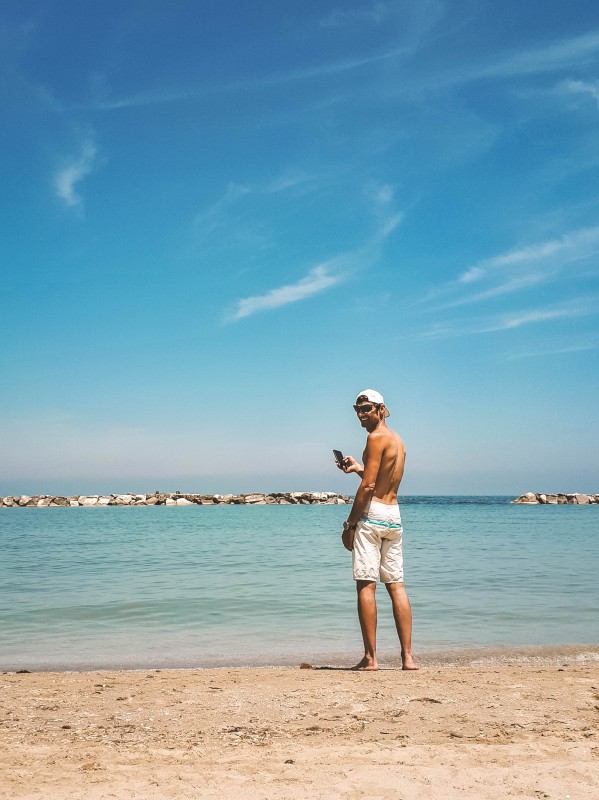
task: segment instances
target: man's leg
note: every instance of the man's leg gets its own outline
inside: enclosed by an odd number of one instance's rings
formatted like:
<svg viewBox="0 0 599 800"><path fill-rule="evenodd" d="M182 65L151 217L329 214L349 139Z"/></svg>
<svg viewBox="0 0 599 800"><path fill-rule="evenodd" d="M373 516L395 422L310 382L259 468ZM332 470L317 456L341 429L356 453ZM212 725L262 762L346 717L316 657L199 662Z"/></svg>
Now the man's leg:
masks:
<svg viewBox="0 0 599 800"><path fill-rule="evenodd" d="M386 583L386 588L391 598L392 602L394 619L401 646L402 665L404 670L409 670L418 669L414 660L414 656L412 650L412 615L410 603L404 583Z"/></svg>
<svg viewBox="0 0 599 800"><path fill-rule="evenodd" d="M352 669L368 671L378 670L378 664L376 658L376 640L377 612L375 592L376 588L376 581L356 580L358 613L364 646L364 658Z"/></svg>

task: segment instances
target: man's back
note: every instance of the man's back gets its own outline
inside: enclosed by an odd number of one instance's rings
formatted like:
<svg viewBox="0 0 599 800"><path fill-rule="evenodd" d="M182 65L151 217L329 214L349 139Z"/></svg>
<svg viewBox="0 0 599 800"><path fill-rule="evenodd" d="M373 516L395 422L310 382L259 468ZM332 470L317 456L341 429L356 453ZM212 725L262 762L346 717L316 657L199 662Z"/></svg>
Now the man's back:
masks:
<svg viewBox="0 0 599 800"><path fill-rule="evenodd" d="M369 434L368 441L374 438L378 439L378 444L384 447L374 489L374 499L389 504L397 502L397 494L404 472L406 452L404 444L400 436L395 432L385 425ZM367 462L368 442L362 457L366 466Z"/></svg>

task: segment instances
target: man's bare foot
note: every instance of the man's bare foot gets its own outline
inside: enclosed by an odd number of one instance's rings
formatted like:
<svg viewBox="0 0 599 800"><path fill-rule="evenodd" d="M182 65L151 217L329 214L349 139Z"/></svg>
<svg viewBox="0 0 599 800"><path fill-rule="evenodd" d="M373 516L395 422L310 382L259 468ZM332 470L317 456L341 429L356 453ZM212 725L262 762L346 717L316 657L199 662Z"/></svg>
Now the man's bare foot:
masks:
<svg viewBox="0 0 599 800"><path fill-rule="evenodd" d="M350 668L354 671L378 671L379 667L376 660L370 657L364 656L362 660L352 668Z"/></svg>
<svg viewBox="0 0 599 800"><path fill-rule="evenodd" d="M408 670L418 670L419 668L414 659L413 654L402 654L402 669L407 671Z"/></svg>

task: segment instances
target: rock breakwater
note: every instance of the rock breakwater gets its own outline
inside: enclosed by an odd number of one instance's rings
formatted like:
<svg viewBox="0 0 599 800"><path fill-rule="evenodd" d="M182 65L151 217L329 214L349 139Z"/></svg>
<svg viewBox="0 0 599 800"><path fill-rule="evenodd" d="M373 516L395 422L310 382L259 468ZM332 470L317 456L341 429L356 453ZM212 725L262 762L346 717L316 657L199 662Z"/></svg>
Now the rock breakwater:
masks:
<svg viewBox="0 0 599 800"><path fill-rule="evenodd" d="M344 504L352 502L349 496L331 492L288 492L237 494L196 494L176 492L172 493L155 492L151 494L126 493L122 494L64 496L48 495L25 495L0 498L0 508L47 507L155 506L159 505L174 506L238 504L243 505L281 504L285 505L298 504Z"/></svg>
<svg viewBox="0 0 599 800"><path fill-rule="evenodd" d="M512 502L516 504L578 504L582 505L595 504L599 504L599 494L565 493L537 493L529 492L519 497Z"/></svg>

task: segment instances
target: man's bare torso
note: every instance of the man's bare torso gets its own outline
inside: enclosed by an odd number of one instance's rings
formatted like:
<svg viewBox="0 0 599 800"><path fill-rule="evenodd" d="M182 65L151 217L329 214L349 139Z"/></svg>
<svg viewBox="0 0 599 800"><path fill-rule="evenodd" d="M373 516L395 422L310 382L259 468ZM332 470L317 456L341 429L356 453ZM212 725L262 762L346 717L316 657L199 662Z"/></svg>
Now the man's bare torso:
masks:
<svg viewBox="0 0 599 800"><path fill-rule="evenodd" d="M397 502L397 492L403 476L405 463L406 451L401 437L395 432L386 426L373 432L368 436L379 437L384 437L384 449L376 479L373 499L386 504L393 504ZM367 462L367 447L363 454L364 466Z"/></svg>

